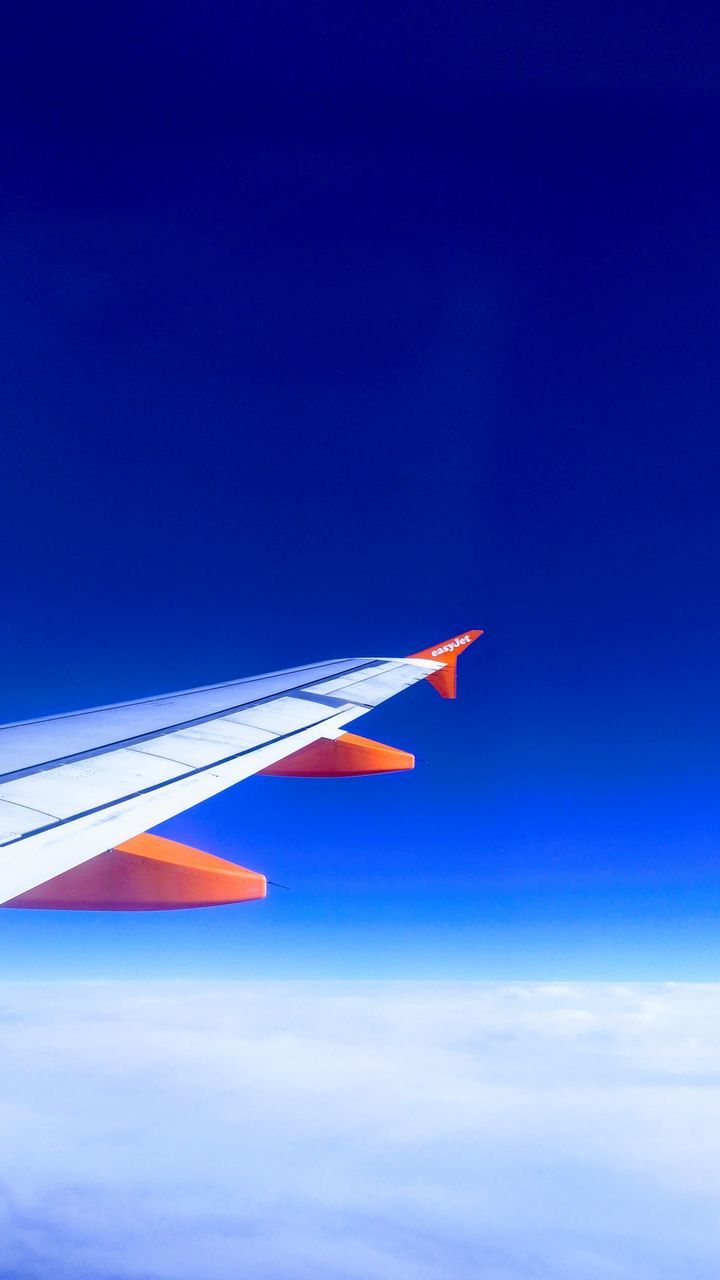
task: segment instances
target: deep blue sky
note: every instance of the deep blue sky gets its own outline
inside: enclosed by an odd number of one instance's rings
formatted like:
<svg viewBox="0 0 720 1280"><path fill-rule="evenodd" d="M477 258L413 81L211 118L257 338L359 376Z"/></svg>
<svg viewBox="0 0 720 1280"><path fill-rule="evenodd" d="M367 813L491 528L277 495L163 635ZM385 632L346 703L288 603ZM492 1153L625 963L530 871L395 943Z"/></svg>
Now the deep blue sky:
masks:
<svg viewBox="0 0 720 1280"><path fill-rule="evenodd" d="M4 39L2 143L2 721L120 700L328 657L405 653L472 625L488 632L464 662L457 705L419 688L357 725L425 759L413 776L335 783L256 779L167 825L167 833L260 869L293 887L262 906L139 918L8 913L0 920L0 971L21 972L720 977L718 747L720 291L720 29L716 6L526 6L226 4L26 7Z"/></svg>

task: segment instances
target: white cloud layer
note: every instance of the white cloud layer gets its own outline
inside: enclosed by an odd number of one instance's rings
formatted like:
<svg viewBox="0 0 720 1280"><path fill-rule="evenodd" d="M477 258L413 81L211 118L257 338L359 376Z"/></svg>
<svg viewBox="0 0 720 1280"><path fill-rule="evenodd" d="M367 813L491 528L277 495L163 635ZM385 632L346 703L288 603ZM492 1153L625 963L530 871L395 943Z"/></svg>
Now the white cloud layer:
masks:
<svg viewBox="0 0 720 1280"><path fill-rule="evenodd" d="M720 1262L720 985L378 983L32 984L0 987L0 1276L23 1280L51 1275L58 1280L594 1280L717 1280Z"/></svg>

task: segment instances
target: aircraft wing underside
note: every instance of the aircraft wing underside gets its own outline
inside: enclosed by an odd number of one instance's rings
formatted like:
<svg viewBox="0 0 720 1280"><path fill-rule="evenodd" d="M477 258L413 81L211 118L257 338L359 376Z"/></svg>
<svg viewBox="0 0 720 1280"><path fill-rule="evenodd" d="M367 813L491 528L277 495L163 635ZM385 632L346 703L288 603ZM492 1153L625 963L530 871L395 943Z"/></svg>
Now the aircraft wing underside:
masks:
<svg viewBox="0 0 720 1280"><path fill-rule="evenodd" d="M257 772L293 772L286 762L319 742L373 745L344 733L344 726L415 682L429 677L447 697L455 692L442 686L460 648L479 633L466 633L443 646L404 659L351 659L297 668L240 681L78 713L0 727L0 903L6 903L121 845L160 823ZM301 776L314 775L309 763ZM379 771L352 767L349 772Z"/></svg>

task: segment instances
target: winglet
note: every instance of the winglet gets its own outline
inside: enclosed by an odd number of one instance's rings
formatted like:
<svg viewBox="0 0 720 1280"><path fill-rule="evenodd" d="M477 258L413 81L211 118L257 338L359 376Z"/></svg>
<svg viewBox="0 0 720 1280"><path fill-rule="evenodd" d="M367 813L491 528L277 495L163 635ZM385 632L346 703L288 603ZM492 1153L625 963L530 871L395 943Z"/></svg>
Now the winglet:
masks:
<svg viewBox="0 0 720 1280"><path fill-rule="evenodd" d="M457 694L457 674L456 667L459 654L483 634L483 630L472 630L460 634L444 642L408 656L443 664L440 668L427 676L429 683L445 698L455 698Z"/></svg>

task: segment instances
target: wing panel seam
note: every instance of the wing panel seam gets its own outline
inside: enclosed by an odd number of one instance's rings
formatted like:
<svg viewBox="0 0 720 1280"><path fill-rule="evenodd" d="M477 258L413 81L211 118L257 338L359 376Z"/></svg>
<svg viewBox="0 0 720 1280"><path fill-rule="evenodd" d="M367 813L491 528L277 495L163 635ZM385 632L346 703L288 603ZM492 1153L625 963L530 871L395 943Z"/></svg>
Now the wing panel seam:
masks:
<svg viewBox="0 0 720 1280"><path fill-rule="evenodd" d="M0 775L0 785L31 776L68 764L74 763L108 753L126 747L130 748L139 743L154 740L181 730L212 721L218 721L249 708L271 703L284 696L292 696L305 688L302 684L279 692L274 695L262 697L225 708L219 714L217 711L166 726L159 730L155 730L117 740L83 751L52 758L37 765L32 765ZM350 670L360 670L372 663L366 663ZM315 683L319 683L327 677L319 677Z"/></svg>
<svg viewBox="0 0 720 1280"><path fill-rule="evenodd" d="M4 850L28 841L32 837L115 807L164 788L200 775L210 773L215 769L270 745L263 743L216 760L209 764L195 768L183 766L186 770L175 778L167 779L119 797L115 797L110 801L73 814L66 818L56 819L10 840L0 844L0 850ZM278 734L272 741L276 743L290 739L335 718L333 714L284 734ZM17 804L19 808L28 807Z"/></svg>

